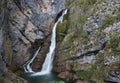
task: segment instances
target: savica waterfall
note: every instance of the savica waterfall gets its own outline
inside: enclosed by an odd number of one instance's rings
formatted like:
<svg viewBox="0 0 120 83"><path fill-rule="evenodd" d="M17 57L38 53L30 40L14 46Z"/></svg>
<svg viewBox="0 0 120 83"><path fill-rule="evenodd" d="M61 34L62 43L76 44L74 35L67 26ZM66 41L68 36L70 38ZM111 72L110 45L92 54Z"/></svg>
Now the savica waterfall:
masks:
<svg viewBox="0 0 120 83"><path fill-rule="evenodd" d="M42 75L49 74L51 72L53 64L52 65L53 62L55 50L56 44L56 28L59 22L60 24L63 20L64 15L67 13L67 9L65 10L64 10L61 16L57 21L54 26L52 32L51 43L49 48L49 52L47 54L44 62L42 66L42 68L40 72L34 72L30 66L30 65L33 61L37 55L40 49L40 46L39 48L34 55L32 59L27 62L24 66L24 68L25 72L29 72L33 73L32 76Z"/></svg>

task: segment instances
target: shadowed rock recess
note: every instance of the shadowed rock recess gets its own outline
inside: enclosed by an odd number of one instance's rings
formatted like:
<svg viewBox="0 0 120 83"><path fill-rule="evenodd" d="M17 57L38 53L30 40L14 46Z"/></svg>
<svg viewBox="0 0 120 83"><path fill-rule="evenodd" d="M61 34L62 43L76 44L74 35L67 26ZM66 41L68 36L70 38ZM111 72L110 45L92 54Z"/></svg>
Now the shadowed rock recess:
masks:
<svg viewBox="0 0 120 83"><path fill-rule="evenodd" d="M55 23L61 15L64 9L68 9L68 13L64 17L63 23L57 25L57 46L55 52L55 56L53 66L53 71L58 73L58 77L59 77L66 81L66 83L120 83L120 0L0 0L0 83L27 83L27 81L19 76L20 74L24 72L23 68L23 64L30 59L34 54L37 49L41 46L41 49L34 61L32 65L32 70L36 71L40 70L49 48L51 36L51 32L53 27Z"/></svg>

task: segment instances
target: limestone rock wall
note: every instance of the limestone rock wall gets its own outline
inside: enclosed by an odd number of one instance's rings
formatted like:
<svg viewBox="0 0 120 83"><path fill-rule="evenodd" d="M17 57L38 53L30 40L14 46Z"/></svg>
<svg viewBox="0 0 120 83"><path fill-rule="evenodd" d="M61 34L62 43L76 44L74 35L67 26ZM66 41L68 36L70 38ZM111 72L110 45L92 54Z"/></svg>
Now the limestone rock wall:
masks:
<svg viewBox="0 0 120 83"><path fill-rule="evenodd" d="M117 69L119 72L119 59L120 53L119 55L120 49L120 45L119 47L120 41L120 34L119 30L120 14L119 10L120 8L120 1L118 0L70 0L66 0L66 6L68 9L68 14L67 18L65 18L64 22L58 26L58 29L57 34L59 34L59 36L58 47L56 51L56 56L54 64L54 70L59 73L59 77L61 77L69 81L69 80L73 80L75 82L82 80L83 82L89 82L94 81L97 83L104 83L106 80L105 80L111 71L117 72ZM109 76L109 79L107 79L108 82L116 82L112 76ZM67 28L67 31L65 32L62 31L61 28L65 28L63 30ZM117 83L119 83L118 79L116 74L115 79L117 79ZM59 39L61 38L63 38L64 39Z"/></svg>

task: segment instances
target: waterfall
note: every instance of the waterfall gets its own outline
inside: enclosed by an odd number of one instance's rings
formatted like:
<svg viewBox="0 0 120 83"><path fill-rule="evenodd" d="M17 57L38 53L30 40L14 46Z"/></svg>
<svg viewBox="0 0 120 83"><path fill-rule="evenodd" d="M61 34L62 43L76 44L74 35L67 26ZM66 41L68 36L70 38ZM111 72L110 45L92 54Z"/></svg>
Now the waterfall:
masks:
<svg viewBox="0 0 120 83"><path fill-rule="evenodd" d="M33 58L25 64L27 66L25 67L24 68L25 72L33 72L32 76L42 75L49 74L51 72L53 64L52 65L53 62L55 50L56 44L56 28L59 22L60 24L63 20L64 15L67 13L67 9L65 10L64 10L61 16L57 21L54 26L52 32L51 43L49 48L49 52L47 54L44 62L42 66L42 68L40 72L36 72L32 71L31 66L30 68L30 64L31 64L38 53L40 49L40 48L37 50Z"/></svg>
<svg viewBox="0 0 120 83"><path fill-rule="evenodd" d="M61 23L63 20L64 15L68 12L67 11L66 9L64 12L63 10L62 16L58 19L53 28L52 33L51 43L49 49L49 51L46 56L44 63L43 63L41 71L33 74L33 76L40 75L49 74L51 72L52 68L53 65L52 65L54 57L55 50L56 44L56 28L59 22Z"/></svg>
<svg viewBox="0 0 120 83"><path fill-rule="evenodd" d="M39 47L38 50L37 50L32 58L31 60L30 58L30 60L26 62L27 63L23 65L25 72L34 72L30 66L30 65L33 61L37 55L41 47Z"/></svg>

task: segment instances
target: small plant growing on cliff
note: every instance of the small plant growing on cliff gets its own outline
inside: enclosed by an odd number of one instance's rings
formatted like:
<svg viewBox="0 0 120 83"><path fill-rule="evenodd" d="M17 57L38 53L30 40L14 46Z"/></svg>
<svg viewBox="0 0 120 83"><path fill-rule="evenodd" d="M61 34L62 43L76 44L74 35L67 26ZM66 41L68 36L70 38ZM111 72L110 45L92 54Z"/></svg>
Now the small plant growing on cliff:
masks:
<svg viewBox="0 0 120 83"><path fill-rule="evenodd" d="M81 0L81 3L91 5L96 4L94 3L98 0Z"/></svg>
<svg viewBox="0 0 120 83"><path fill-rule="evenodd" d="M88 0L89 4L91 5L95 4L97 0Z"/></svg>
<svg viewBox="0 0 120 83"><path fill-rule="evenodd" d="M115 16L107 15L106 15L105 19L101 27L103 29L111 25L115 22L120 20L120 15Z"/></svg>
<svg viewBox="0 0 120 83"><path fill-rule="evenodd" d="M120 40L120 37L118 36L111 36L110 45L113 51L116 52L120 52L119 44Z"/></svg>
<svg viewBox="0 0 120 83"><path fill-rule="evenodd" d="M77 70L76 75L82 79L89 80L92 76L94 72L93 70L88 70L90 71L78 71Z"/></svg>

